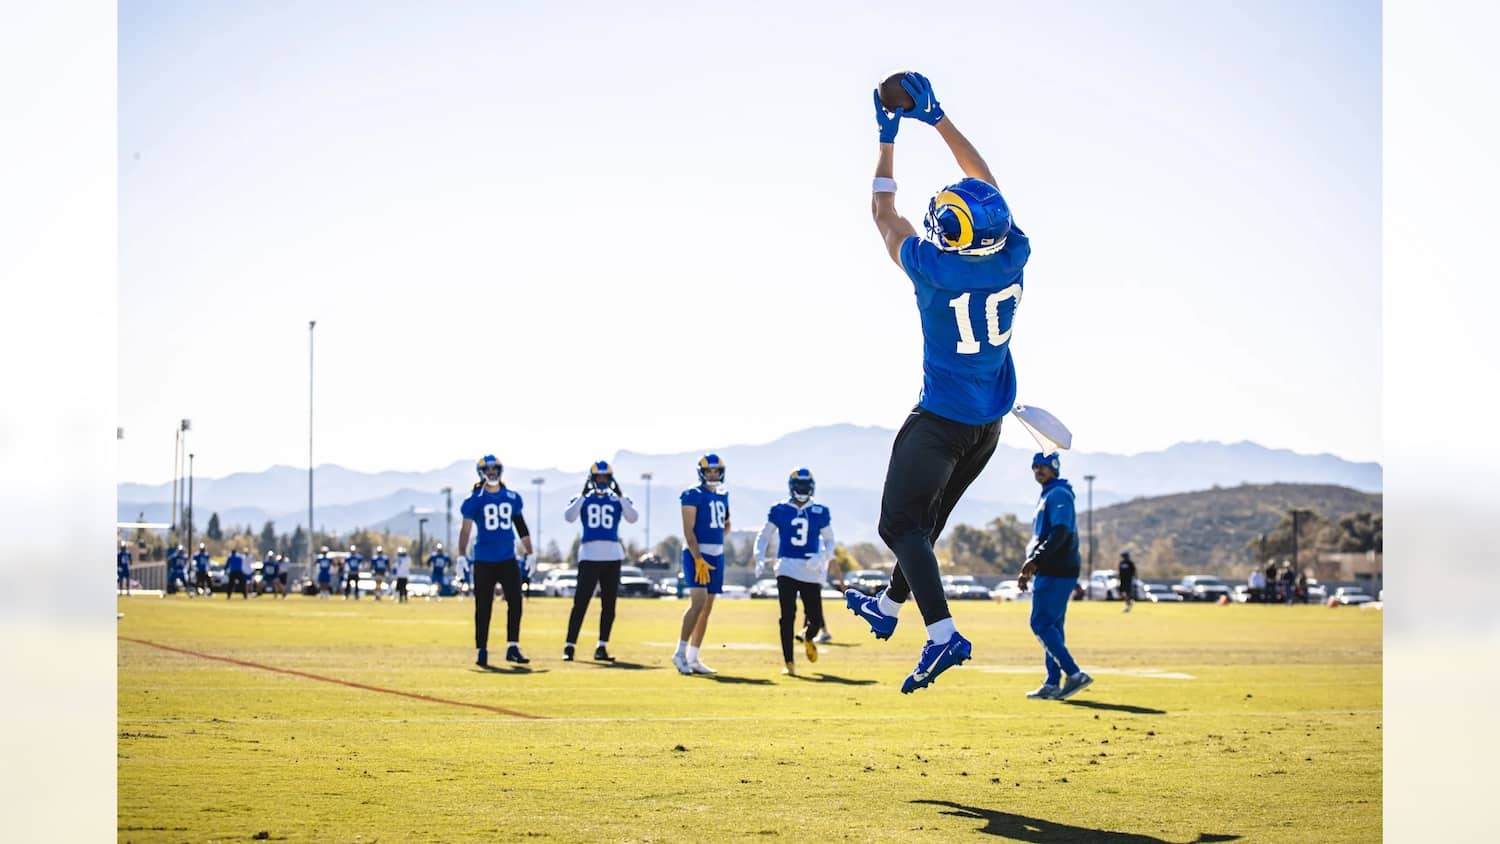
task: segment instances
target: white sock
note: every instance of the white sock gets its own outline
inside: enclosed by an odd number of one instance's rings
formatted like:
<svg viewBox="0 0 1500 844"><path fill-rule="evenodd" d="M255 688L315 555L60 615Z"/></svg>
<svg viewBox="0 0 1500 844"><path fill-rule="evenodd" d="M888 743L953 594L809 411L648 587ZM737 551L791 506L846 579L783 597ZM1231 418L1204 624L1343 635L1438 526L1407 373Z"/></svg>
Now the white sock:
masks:
<svg viewBox="0 0 1500 844"><path fill-rule="evenodd" d="M929 641L940 643L947 642L956 632L956 628L952 618L950 617L927 626L927 633Z"/></svg>
<svg viewBox="0 0 1500 844"><path fill-rule="evenodd" d="M675 654L679 656L685 655L689 646L686 640L679 640Z"/></svg>
<svg viewBox="0 0 1500 844"><path fill-rule="evenodd" d="M700 648L689 645L686 649L686 658L689 663L698 661Z"/></svg>
<svg viewBox="0 0 1500 844"><path fill-rule="evenodd" d="M598 641L596 648L605 648L607 645L607 641L602 639Z"/></svg>
<svg viewBox="0 0 1500 844"><path fill-rule="evenodd" d="M888 616L897 617L903 604L895 602L889 598L883 589L878 596L878 608L881 613Z"/></svg>
<svg viewBox="0 0 1500 844"><path fill-rule="evenodd" d="M570 641L571 642L566 642L565 645L568 648L573 648L575 647L575 643Z"/></svg>
<svg viewBox="0 0 1500 844"><path fill-rule="evenodd" d="M508 648L518 648L518 642L514 641L508 642Z"/></svg>

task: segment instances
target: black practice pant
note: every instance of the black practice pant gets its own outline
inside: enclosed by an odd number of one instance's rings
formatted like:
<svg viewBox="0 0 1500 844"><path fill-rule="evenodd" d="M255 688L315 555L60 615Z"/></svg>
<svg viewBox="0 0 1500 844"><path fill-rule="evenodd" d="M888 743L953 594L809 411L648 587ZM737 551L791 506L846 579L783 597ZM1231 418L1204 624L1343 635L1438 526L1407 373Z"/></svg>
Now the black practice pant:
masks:
<svg viewBox="0 0 1500 844"><path fill-rule="evenodd" d="M230 572L228 576L226 592L226 598L231 600L236 588L240 591L244 598L248 599L248 586L246 578L244 574L240 572Z"/></svg>
<svg viewBox="0 0 1500 844"><path fill-rule="evenodd" d="M1124 601L1133 601L1135 594L1134 578L1122 578L1120 581L1120 599Z"/></svg>
<svg viewBox="0 0 1500 844"><path fill-rule="evenodd" d="M206 592L211 592L211 580L209 574L205 571L197 571L195 574L195 588L200 589Z"/></svg>
<svg viewBox="0 0 1500 844"><path fill-rule="evenodd" d="M473 566L475 609L475 648L485 649L487 645L496 584L502 588L507 606L507 642L519 642L522 607L521 581L518 563L515 559L498 562L476 562Z"/></svg>
<svg viewBox="0 0 1500 844"><path fill-rule="evenodd" d="M408 595L408 577L398 577L396 580L396 590L399 601L403 602L407 601Z"/></svg>
<svg viewBox="0 0 1500 844"><path fill-rule="evenodd" d="M776 579L780 610L780 639L785 662L793 662L793 636L797 598L801 598L804 614L804 637L810 641L825 624L821 601L821 584L802 581L780 574Z"/></svg>
<svg viewBox="0 0 1500 844"><path fill-rule="evenodd" d="M960 497L984 469L995 450L1001 425L1000 420L982 425L966 425L916 407L908 417L894 440L883 492L878 532L896 557L897 563L886 595L898 604L914 595L924 622L929 625L951 617L933 548Z"/></svg>
<svg viewBox="0 0 1500 844"><path fill-rule="evenodd" d="M575 595L568 626L566 642L576 644L587 609L597 585L601 595L600 642L607 642L614 622L622 561L581 561L579 565Z"/></svg>

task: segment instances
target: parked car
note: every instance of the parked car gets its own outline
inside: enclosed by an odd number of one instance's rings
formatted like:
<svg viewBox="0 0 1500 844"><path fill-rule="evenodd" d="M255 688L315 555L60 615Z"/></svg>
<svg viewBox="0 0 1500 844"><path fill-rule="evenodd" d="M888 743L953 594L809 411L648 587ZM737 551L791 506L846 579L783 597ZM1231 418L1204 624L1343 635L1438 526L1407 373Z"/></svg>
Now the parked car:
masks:
<svg viewBox="0 0 1500 844"><path fill-rule="evenodd" d="M1231 591L1229 586L1216 576L1206 575L1189 575L1182 578L1180 583L1171 588L1185 600L1198 601L1216 601L1222 596L1229 596Z"/></svg>
<svg viewBox="0 0 1500 844"><path fill-rule="evenodd" d="M987 600L992 597L990 590L982 585L972 575L946 575L941 577L947 598L951 600L983 599Z"/></svg>
<svg viewBox="0 0 1500 844"><path fill-rule="evenodd" d="M541 584L544 595L551 597L572 597L577 588L577 571L569 569L553 569L547 573Z"/></svg>
<svg viewBox="0 0 1500 844"><path fill-rule="evenodd" d="M991 597L998 601L1013 601L1030 600L1033 594L1028 590L1023 592L1019 588L1018 580L1012 579L999 582Z"/></svg>
<svg viewBox="0 0 1500 844"><path fill-rule="evenodd" d="M1116 600L1120 598L1119 591L1119 579L1116 570L1095 570L1087 581L1086 590L1088 600Z"/></svg>
<svg viewBox="0 0 1500 844"><path fill-rule="evenodd" d="M874 596L890 584L890 576L884 572L876 570L855 570L848 573L844 578L848 588L857 590L865 595Z"/></svg>
<svg viewBox="0 0 1500 844"><path fill-rule="evenodd" d="M1309 577L1307 580L1307 598L1308 602L1326 603L1329 594L1326 585L1320 583L1315 578Z"/></svg>
<svg viewBox="0 0 1500 844"><path fill-rule="evenodd" d="M1176 594L1170 587L1162 584L1146 584L1142 586L1140 600L1156 603L1167 602L1180 602L1184 600L1181 595Z"/></svg>
<svg viewBox="0 0 1500 844"><path fill-rule="evenodd" d="M756 581L749 589L749 595L752 599L759 598L778 598L777 581L773 578L764 578Z"/></svg>
<svg viewBox="0 0 1500 844"><path fill-rule="evenodd" d="M668 576L662 578L656 582L654 589L656 594L661 597L674 597L677 595L678 583L678 576Z"/></svg>
<svg viewBox="0 0 1500 844"><path fill-rule="evenodd" d="M655 597L656 593L653 583L639 566L622 565L618 594L622 597Z"/></svg>
<svg viewBox="0 0 1500 844"><path fill-rule="evenodd" d="M413 574L408 577L407 593L409 597L431 597L437 595L437 588L432 582L430 575L420 574ZM394 595L394 584L391 588Z"/></svg>
<svg viewBox="0 0 1500 844"><path fill-rule="evenodd" d="M1251 596L1248 584L1236 584L1231 591L1231 600L1236 603L1248 603Z"/></svg>
<svg viewBox="0 0 1500 844"><path fill-rule="evenodd" d="M723 586L723 590L719 597L721 599L747 599L750 597L748 588L740 585L727 584Z"/></svg>
<svg viewBox="0 0 1500 844"><path fill-rule="evenodd" d="M1338 587L1332 597L1341 605L1357 605L1373 602L1375 599L1363 591L1361 587L1353 586L1351 587Z"/></svg>

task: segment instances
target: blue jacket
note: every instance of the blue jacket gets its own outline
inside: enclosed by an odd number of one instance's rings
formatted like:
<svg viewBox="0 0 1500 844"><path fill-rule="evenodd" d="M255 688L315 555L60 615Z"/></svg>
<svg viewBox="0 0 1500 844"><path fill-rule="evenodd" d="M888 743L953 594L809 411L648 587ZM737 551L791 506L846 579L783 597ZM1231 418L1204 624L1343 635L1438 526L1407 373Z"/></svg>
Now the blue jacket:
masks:
<svg viewBox="0 0 1500 844"><path fill-rule="evenodd" d="M1043 486L1033 524L1033 538L1027 548L1027 562L1035 562L1037 566L1035 573L1040 576L1077 578L1081 571L1081 565L1073 489L1066 480L1056 479Z"/></svg>

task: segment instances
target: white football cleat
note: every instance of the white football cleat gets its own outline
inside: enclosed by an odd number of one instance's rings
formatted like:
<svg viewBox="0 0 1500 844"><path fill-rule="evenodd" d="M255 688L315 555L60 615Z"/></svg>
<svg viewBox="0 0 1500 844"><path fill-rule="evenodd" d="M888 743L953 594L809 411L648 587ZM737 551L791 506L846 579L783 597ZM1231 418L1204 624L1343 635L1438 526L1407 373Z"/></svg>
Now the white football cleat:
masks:
<svg viewBox="0 0 1500 844"><path fill-rule="evenodd" d="M717 671L707 666L700 659L692 661L690 668L692 673L709 675L716 674Z"/></svg>
<svg viewBox="0 0 1500 844"><path fill-rule="evenodd" d="M674 666L681 675L690 675L694 673L691 665L687 660L684 654L674 653L672 660Z"/></svg>
<svg viewBox="0 0 1500 844"><path fill-rule="evenodd" d="M817 643L828 643L832 641L832 635L825 629L816 636L814 640Z"/></svg>

